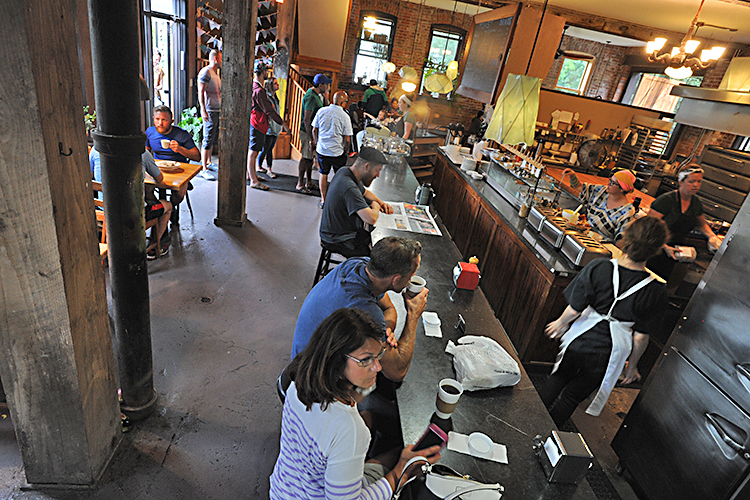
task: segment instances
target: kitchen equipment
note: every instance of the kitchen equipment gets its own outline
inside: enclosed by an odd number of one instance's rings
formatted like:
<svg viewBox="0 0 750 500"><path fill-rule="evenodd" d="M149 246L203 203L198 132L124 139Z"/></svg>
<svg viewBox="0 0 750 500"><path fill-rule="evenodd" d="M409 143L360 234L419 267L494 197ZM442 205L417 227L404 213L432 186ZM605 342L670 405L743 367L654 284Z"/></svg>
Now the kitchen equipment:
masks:
<svg viewBox="0 0 750 500"><path fill-rule="evenodd" d="M580 433L560 432L553 430L550 436L543 443L540 436L535 436L533 448L541 464L545 474L549 482L571 483L577 484L581 481L593 462L593 456Z"/></svg>
<svg viewBox="0 0 750 500"><path fill-rule="evenodd" d="M445 145L454 144L456 139L460 138L465 129L463 125L459 123L458 124L454 123L450 123L446 128L447 128L446 140Z"/></svg>
<svg viewBox="0 0 750 500"><path fill-rule="evenodd" d="M596 258L609 258L612 256L611 252L600 243L588 236L577 232L568 232L566 235L562 245L561 252L572 262L578 266L584 266Z"/></svg>
<svg viewBox="0 0 750 500"><path fill-rule="evenodd" d="M478 161L473 158L467 157L463 157L462 162L460 167L462 171L468 172L476 170L477 166L477 162Z"/></svg>
<svg viewBox="0 0 750 500"><path fill-rule="evenodd" d="M476 289L480 278L479 270L476 264L464 262L458 262L453 271L453 277L455 288L470 290Z"/></svg>
<svg viewBox="0 0 750 500"><path fill-rule="evenodd" d="M424 183L419 186L416 190L415 195L415 203L419 205L429 205L434 197L434 191L432 188L430 183Z"/></svg>
<svg viewBox="0 0 750 500"><path fill-rule="evenodd" d="M531 208L529 215L527 219L527 223L537 232L541 230L542 225L543 221L547 218L555 215L555 210L550 208L546 208L538 205Z"/></svg>
<svg viewBox="0 0 750 500"><path fill-rule="evenodd" d="M539 231L541 236L557 250L558 250L562 247L566 233L566 229L565 229L567 222L563 217L552 215L554 216L547 217L543 222Z"/></svg>

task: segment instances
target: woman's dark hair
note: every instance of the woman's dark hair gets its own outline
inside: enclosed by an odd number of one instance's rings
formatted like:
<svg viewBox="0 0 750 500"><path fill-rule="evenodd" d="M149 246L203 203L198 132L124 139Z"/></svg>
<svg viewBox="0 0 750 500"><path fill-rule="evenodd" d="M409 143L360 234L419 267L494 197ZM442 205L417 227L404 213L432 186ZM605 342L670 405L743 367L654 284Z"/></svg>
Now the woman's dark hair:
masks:
<svg viewBox="0 0 750 500"><path fill-rule="evenodd" d="M421 243L415 240L401 237L387 237L380 240L373 246L367 268L376 278L387 278L397 274L404 276L412 273L417 258L421 253Z"/></svg>
<svg viewBox="0 0 750 500"><path fill-rule="evenodd" d="M383 330L366 312L351 308L343 308L335 311L318 326L306 348L293 359L288 369L291 378L295 383L298 397L308 410L316 403L320 404L323 412L337 399L344 401L351 401L352 384L344 377L348 354L362 347L369 338L381 341Z"/></svg>
<svg viewBox="0 0 750 500"><path fill-rule="evenodd" d="M275 80L276 82L277 80L275 76L272 76L265 80L264 86L267 93L268 94L276 95L273 88L273 84Z"/></svg>
<svg viewBox="0 0 750 500"><path fill-rule="evenodd" d="M623 244L622 251L632 260L636 262L645 262L651 257L657 254L662 247L668 240L669 236L669 232L665 223L660 219L646 216L635 220L628 225L623 234Z"/></svg>

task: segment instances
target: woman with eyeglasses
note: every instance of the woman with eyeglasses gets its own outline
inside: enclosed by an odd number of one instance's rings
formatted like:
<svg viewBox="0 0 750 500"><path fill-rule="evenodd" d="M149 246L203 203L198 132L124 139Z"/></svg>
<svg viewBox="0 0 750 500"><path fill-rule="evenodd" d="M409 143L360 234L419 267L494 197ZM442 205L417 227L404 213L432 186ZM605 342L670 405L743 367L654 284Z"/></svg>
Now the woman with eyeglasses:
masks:
<svg viewBox="0 0 750 500"><path fill-rule="evenodd" d="M709 248L718 249L722 240L711 229L705 219L701 201L695 196L700 189L703 178L703 169L697 164L690 164L680 169L677 175L679 189L660 195L652 204L647 215L664 220L670 232L670 237L660 253L648 261L647 266L665 280L669 279L676 263L675 246L684 244L686 236L695 228L707 237Z"/></svg>
<svg viewBox="0 0 750 500"><path fill-rule="evenodd" d="M306 348L294 358L288 369L292 380L284 403L279 456L270 479L270 499L281 500L308 498L389 500L407 461L414 456L425 456L433 464L440 458L439 445L414 453L409 445L398 454L388 454L365 461L371 435L357 409L357 404L374 385L385 348L381 341L383 329L362 311L350 308L337 310L320 324ZM412 467L404 476L409 477L417 472L419 468Z"/></svg>
<svg viewBox="0 0 750 500"><path fill-rule="evenodd" d="M614 173L607 185L602 185L583 183L579 197L580 201L585 205L587 219L593 230L620 246L623 232L626 226L634 219L636 212L635 208L628 198L628 194L634 191L635 176L629 171L621 170ZM562 173L562 180L568 175L572 187L578 182L573 171L566 168Z"/></svg>

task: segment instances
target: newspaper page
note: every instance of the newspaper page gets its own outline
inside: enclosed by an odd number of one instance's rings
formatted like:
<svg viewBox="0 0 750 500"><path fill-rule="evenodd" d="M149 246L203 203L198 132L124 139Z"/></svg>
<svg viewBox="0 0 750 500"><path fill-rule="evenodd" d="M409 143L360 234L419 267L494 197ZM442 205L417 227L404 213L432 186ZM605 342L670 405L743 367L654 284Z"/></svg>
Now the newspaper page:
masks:
<svg viewBox="0 0 750 500"><path fill-rule="evenodd" d="M375 227L386 229L392 229L441 236L443 236L430 212L429 206L424 206L398 202L385 202L393 206L393 214L380 213Z"/></svg>

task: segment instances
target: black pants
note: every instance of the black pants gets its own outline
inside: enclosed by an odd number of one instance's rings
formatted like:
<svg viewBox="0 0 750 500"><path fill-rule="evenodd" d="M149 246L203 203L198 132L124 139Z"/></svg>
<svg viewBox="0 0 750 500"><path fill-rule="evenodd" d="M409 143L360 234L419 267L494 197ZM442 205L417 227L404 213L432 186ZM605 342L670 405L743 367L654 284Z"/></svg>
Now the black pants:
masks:
<svg viewBox="0 0 750 500"><path fill-rule="evenodd" d="M558 428L564 424L574 412L578 405L599 388L606 372L610 353L589 354L578 352L575 348L576 340L567 349L557 371L551 375L540 392L541 398Z"/></svg>
<svg viewBox="0 0 750 500"><path fill-rule="evenodd" d="M273 149L277 140L278 136L266 134L265 139L265 143L263 148L259 155L258 160L258 167L262 167L264 159L266 160L267 168L270 169L272 168L273 158Z"/></svg>
<svg viewBox="0 0 750 500"><path fill-rule="evenodd" d="M358 229L356 237L352 240L351 240L347 246L331 244L326 242L325 245L328 249L335 253L342 255L346 258L357 257L369 257L371 252L371 239L370 232L364 229Z"/></svg>

